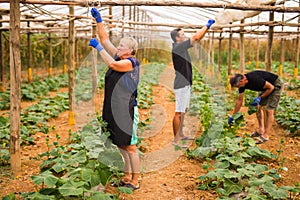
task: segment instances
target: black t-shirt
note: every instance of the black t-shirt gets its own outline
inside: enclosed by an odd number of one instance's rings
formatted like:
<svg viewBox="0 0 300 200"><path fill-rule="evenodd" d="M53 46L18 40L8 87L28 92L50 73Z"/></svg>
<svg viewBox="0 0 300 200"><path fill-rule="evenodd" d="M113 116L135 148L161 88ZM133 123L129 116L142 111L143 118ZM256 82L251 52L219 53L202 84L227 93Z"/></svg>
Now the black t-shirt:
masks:
<svg viewBox="0 0 300 200"><path fill-rule="evenodd" d="M247 76L248 82L244 87L239 88L239 93L244 93L245 89L249 89L255 91L264 91L265 89L263 88L266 82L267 81L274 85L274 83L278 77L277 75L269 72L260 70L255 70L257 71L253 71L246 74L245 73L246 78Z"/></svg>
<svg viewBox="0 0 300 200"><path fill-rule="evenodd" d="M174 83L174 89L182 88L188 85L192 85L192 68L190 56L187 50L193 46L190 43L190 39L189 39L185 41L180 43L173 43L172 54L172 59L175 71L175 75L176 75Z"/></svg>

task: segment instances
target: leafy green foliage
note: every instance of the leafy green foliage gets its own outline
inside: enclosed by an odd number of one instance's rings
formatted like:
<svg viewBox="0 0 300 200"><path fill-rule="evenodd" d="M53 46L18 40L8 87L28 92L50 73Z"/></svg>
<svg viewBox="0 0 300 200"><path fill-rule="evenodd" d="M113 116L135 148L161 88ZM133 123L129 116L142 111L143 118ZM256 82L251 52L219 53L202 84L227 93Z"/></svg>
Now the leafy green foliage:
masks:
<svg viewBox="0 0 300 200"><path fill-rule="evenodd" d="M34 82L28 84L22 83L21 86L21 100L26 101L32 101L45 96L48 95L49 91L57 91L60 87L64 87L68 85L67 79L67 75L58 75L60 76L47 77L49 78L34 81ZM5 110L9 109L10 105L10 90L6 90L5 92L0 92L0 110Z"/></svg>
<svg viewBox="0 0 300 200"><path fill-rule="evenodd" d="M204 93L197 93L198 97L196 102L198 102L197 108L201 117L204 122L201 121L203 128L203 132L201 136L197 138L195 149L187 151L189 157L206 159L208 161L201 166L208 172L204 175L199 176L200 183L198 188L202 190L214 190L221 196L217 199L231 199L235 194L245 193L245 199L287 199L288 193L292 194L291 189L297 191L300 187L277 187L276 182L282 178L279 172L282 167L278 168L269 169L268 165L263 163L270 162L276 162L280 163L278 155L273 154L267 150L261 149L257 146L254 139L246 135L246 137L238 137L237 134L240 128L244 123L244 117L242 113L237 113L233 115L234 122L231 126L224 122L224 104L222 104L223 99L219 92L217 87L213 87L213 93L208 86ZM258 94L247 93L246 105L253 101L253 96ZM200 86L204 82L195 82L194 88L205 88L204 86ZM211 158L215 159L215 162L211 162ZM208 163L214 163L212 166ZM212 85L213 82L208 83Z"/></svg>
<svg viewBox="0 0 300 200"><path fill-rule="evenodd" d="M253 103L254 97L255 99L258 95L257 92L249 90L246 90L245 93L245 97L244 102L246 107L247 105L248 109L248 112L247 110L248 115L251 115L257 112L257 108L256 106L252 106L251 103Z"/></svg>
<svg viewBox="0 0 300 200"><path fill-rule="evenodd" d="M141 66L141 68L144 71L140 78L140 82L139 84L137 102L138 100L138 107L144 109L150 108L153 103L152 93L153 93L152 87L158 84L160 75L165 68L165 64L154 63L153 63Z"/></svg>
<svg viewBox="0 0 300 200"><path fill-rule="evenodd" d="M38 103L33 105L22 111L21 116L21 125L20 129L21 133L21 145L28 144L33 144L34 140L32 136L37 132L42 132L46 134L49 130L48 119L56 117L62 112L69 108L68 97L68 93L60 93L56 96L49 98L45 98L41 99ZM10 130L10 117L5 117L0 116L0 141L2 146L9 146ZM1 160L7 160L7 155L5 154L1 156ZM4 150L2 153L5 153Z"/></svg>
<svg viewBox="0 0 300 200"><path fill-rule="evenodd" d="M300 133L300 101L293 97L289 97L283 94L279 105L275 114L275 118L277 122L287 129L287 131L288 131L296 135Z"/></svg>
<svg viewBox="0 0 300 200"><path fill-rule="evenodd" d="M117 147L113 145L108 138L109 134L104 132L106 124L100 119L102 118L98 116L85 126L77 133L73 133L73 142L66 147L55 146L57 147L42 154L41 157L48 157L41 165L42 173L36 176L32 176L32 179L36 185L43 185L41 190L32 194L28 194L27 198L39 197L40 198L44 197L58 199L67 199L67 197L76 197L76 199L96 198L103 199L116 199L116 196L93 190L92 188L101 184L105 186L111 179L114 175L114 173L119 171L123 166L123 161L121 156ZM124 191L125 192L133 192L131 191Z"/></svg>

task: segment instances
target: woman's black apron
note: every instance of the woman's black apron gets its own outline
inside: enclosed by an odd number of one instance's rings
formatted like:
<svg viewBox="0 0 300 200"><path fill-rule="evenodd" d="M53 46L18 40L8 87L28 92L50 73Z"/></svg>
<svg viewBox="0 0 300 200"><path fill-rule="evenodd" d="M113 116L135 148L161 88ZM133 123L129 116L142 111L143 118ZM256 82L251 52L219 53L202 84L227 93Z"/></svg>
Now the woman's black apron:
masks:
<svg viewBox="0 0 300 200"><path fill-rule="evenodd" d="M104 121L107 122L107 129L110 133L110 138L115 145L120 146L126 146L130 145L131 141L133 127L134 111L134 104L136 99L137 93L137 89L139 78L139 65L138 61L134 58L128 58L132 63L134 69L129 72L118 72L111 69L108 69L105 76L105 85L104 100L102 116Z"/></svg>

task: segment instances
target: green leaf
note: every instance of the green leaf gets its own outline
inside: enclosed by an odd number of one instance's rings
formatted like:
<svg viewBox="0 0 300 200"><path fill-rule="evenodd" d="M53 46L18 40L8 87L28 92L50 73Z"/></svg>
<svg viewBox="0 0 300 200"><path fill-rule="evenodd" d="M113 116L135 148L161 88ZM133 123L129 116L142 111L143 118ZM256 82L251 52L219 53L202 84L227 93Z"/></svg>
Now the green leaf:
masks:
<svg viewBox="0 0 300 200"><path fill-rule="evenodd" d="M83 181L90 182L91 181L91 177L93 173L93 170L92 169L84 168L82 169L82 173L81 177Z"/></svg>
<svg viewBox="0 0 300 200"><path fill-rule="evenodd" d="M33 180L34 184L38 185L42 183L46 184L49 187L54 187L58 180L58 178L53 175L52 174L50 171L46 171L41 174L37 176L32 176L31 179Z"/></svg>
<svg viewBox="0 0 300 200"><path fill-rule="evenodd" d="M238 193L242 192L243 188L243 186L241 184L237 183L235 183L227 179L225 179L224 184L224 190L226 190L226 193L229 197L229 195L234 193Z"/></svg>
<svg viewBox="0 0 300 200"><path fill-rule="evenodd" d="M90 183L91 183L91 187L94 187L100 184L101 183L104 187L108 181L108 180L111 176L111 174L107 169L107 174L108 172L107 176L104 177L106 178L99 178L101 177L99 172L98 170L96 171L91 174L91 178ZM103 181L103 185L102 183Z"/></svg>
<svg viewBox="0 0 300 200"><path fill-rule="evenodd" d="M258 178L254 177L250 178L249 183L250 186L254 186L258 187L268 182L273 182L273 178L269 176L265 175L261 178Z"/></svg>
<svg viewBox="0 0 300 200"><path fill-rule="evenodd" d="M64 169L65 171L65 165L63 165L60 163L56 163L53 167L52 165L52 169L57 173L59 173L63 171Z"/></svg>
<svg viewBox="0 0 300 200"><path fill-rule="evenodd" d="M85 152L86 151L82 150L72 156L72 159L76 160L78 163L85 163L87 161L87 157Z"/></svg>
<svg viewBox="0 0 300 200"><path fill-rule="evenodd" d="M229 167L230 165L231 164L227 161L223 161L221 162L220 160L219 162L217 162L214 164L214 168L225 169Z"/></svg>
<svg viewBox="0 0 300 200"><path fill-rule="evenodd" d="M68 196L75 195L73 196L83 195L83 188L80 187L86 183L84 182L79 182L69 181L60 187L59 188L59 192L64 196Z"/></svg>
<svg viewBox="0 0 300 200"><path fill-rule="evenodd" d="M120 193L131 194L133 193L133 189L124 187L118 187L118 190Z"/></svg>
<svg viewBox="0 0 300 200"><path fill-rule="evenodd" d="M46 195L36 192L34 193L29 195L26 199L41 200L56 200L56 197L53 195Z"/></svg>
<svg viewBox="0 0 300 200"><path fill-rule="evenodd" d="M2 200L15 200L16 198L15 194L14 193L10 193L10 194L3 197L2 196Z"/></svg>
<svg viewBox="0 0 300 200"><path fill-rule="evenodd" d="M269 193L270 196L275 199L287 199L288 195L288 194L285 189L281 188L278 188L277 190L277 186L274 184L270 182L266 182L266 183L262 185L262 188L268 193Z"/></svg>
<svg viewBox="0 0 300 200"><path fill-rule="evenodd" d="M99 173L100 177L100 180L102 185L106 185L106 184L111 178L112 173L108 170L106 170L100 169L102 170L98 170L98 173L94 175L98 175ZM94 177L92 178L98 178L96 177L92 176Z"/></svg>
<svg viewBox="0 0 300 200"><path fill-rule="evenodd" d="M245 161L245 160L238 155L237 156L229 157L228 160L231 164L238 166L243 166Z"/></svg>
<svg viewBox="0 0 300 200"><path fill-rule="evenodd" d="M104 194L106 193L95 191L97 192L94 192L93 196L92 194L92 199L97 200L114 200L115 198L110 194Z"/></svg>

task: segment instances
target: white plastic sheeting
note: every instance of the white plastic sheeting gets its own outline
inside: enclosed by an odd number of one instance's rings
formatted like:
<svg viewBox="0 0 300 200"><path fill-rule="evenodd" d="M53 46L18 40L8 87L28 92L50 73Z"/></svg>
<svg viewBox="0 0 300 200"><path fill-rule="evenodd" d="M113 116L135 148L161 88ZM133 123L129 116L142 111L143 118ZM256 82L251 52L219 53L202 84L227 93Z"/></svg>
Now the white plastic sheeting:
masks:
<svg viewBox="0 0 300 200"><path fill-rule="evenodd" d="M256 5L261 4L268 5L276 0L234 0L229 1L210 0L200 2L219 3L223 3L225 8L205 8L181 6L136 6L139 10L144 12L150 21L146 21L150 23L162 24L161 26L151 27L155 29L165 31L167 32L173 28L171 25L185 24L204 25L208 19L216 19L216 24L211 28L220 24L227 24L231 22L234 24L239 24L241 19L245 19L245 23L264 22L269 22L269 11L265 11L261 12L257 11L246 11L231 9L226 9L226 3L235 3L247 5ZM36 19L45 20L40 22L30 22L30 31L34 31L35 28L50 27L54 27L53 32L55 27L68 27L69 19L69 9L67 5L49 5L27 4L21 4L21 19L25 19L27 15ZM91 7L87 7L75 6L75 16L78 17L75 22L75 27L83 29L85 35L90 36L92 33L91 29L93 21L93 19L90 14ZM129 7L125 5L125 17L122 16L122 6L112 6L112 19L117 21L113 22L115 28L112 29L116 34L120 34L123 30L122 25L129 21ZM298 23L298 17L299 13L284 13L284 21L288 21L290 23ZM299 0L288 0L284 1L284 6L295 7L299 7ZM253 26L251 27L245 27L245 30L268 31L268 26ZM3 17L2 27L9 28L9 15L2 15ZM109 14L108 7L98 7L105 19ZM275 21L281 22L283 13L275 12ZM297 31L297 27L284 26L283 31ZM4 9L9 10L9 3L0 3L0 11ZM28 27L27 22L21 20L21 29ZM276 26L273 31L282 31L282 26ZM140 23L142 20L142 14L140 14L139 19ZM238 27L231 29L236 31L240 28ZM276 4L280 4L279 0L277 0ZM186 0L180 2L191 2ZM170 24L164 27L163 24ZM143 25L138 25L136 27L140 27ZM228 30L228 28L224 28L223 30ZM132 17L130 21L133 21Z"/></svg>

